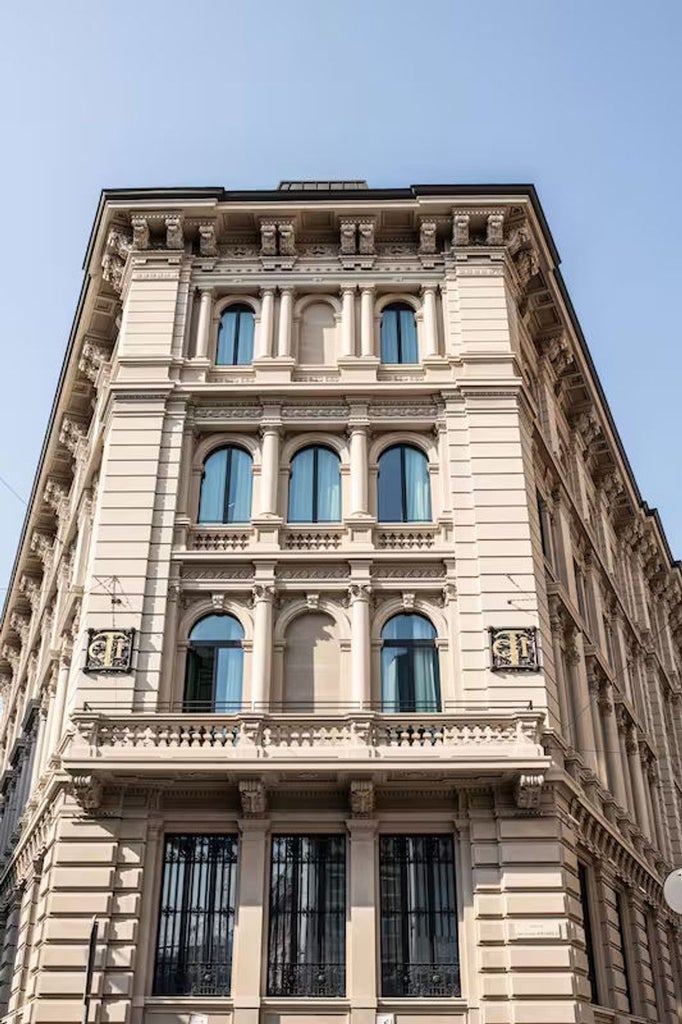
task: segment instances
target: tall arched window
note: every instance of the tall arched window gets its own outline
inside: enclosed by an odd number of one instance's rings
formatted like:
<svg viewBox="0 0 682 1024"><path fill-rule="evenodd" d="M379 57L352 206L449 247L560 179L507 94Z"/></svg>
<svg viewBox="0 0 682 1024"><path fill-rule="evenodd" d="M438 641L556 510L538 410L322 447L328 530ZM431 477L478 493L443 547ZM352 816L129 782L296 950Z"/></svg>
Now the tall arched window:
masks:
<svg viewBox="0 0 682 1024"><path fill-rule="evenodd" d="M408 445L398 445L386 449L379 458L378 486L378 518L380 522L430 522L432 517L428 461L424 453L418 449Z"/></svg>
<svg viewBox="0 0 682 1024"><path fill-rule="evenodd" d="M241 709L243 668L243 647L244 631L237 619L229 614L206 616L198 621L190 632L186 668L184 710L191 711L233 713Z"/></svg>
<svg viewBox="0 0 682 1024"><path fill-rule="evenodd" d="M341 509L340 459L336 453L324 447L316 446L300 450L293 458L291 465L288 518L290 522L301 522L316 523L341 521Z"/></svg>
<svg viewBox="0 0 682 1024"><path fill-rule="evenodd" d="M411 306L405 303L397 302L386 306L382 311L380 329L381 362L387 364L413 364L419 362L415 313Z"/></svg>
<svg viewBox="0 0 682 1024"><path fill-rule="evenodd" d="M216 361L216 365L223 366L249 365L253 359L253 349L255 316L252 308L244 303L237 303L230 306L222 313L219 326Z"/></svg>
<svg viewBox="0 0 682 1024"><path fill-rule="evenodd" d="M439 712L441 706L439 672L436 645L436 630L427 618L416 614L399 614L390 619L384 626L381 633L382 645L381 653L382 709L388 712Z"/></svg>
<svg viewBox="0 0 682 1024"><path fill-rule="evenodd" d="M204 464L201 487L198 519L200 523L243 523L249 521L251 514L252 484L252 459L248 453L236 447L225 447L216 450L209 455Z"/></svg>

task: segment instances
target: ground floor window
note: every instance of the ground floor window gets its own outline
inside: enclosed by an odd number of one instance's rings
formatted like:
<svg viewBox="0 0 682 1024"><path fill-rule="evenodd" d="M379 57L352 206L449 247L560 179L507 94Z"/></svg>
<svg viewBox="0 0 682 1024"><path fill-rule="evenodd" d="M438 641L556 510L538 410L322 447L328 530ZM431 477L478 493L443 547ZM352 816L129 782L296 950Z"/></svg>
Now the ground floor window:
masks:
<svg viewBox="0 0 682 1024"><path fill-rule="evenodd" d="M346 837L339 835L279 835L272 838L269 938L267 982L268 996L345 996L346 862Z"/></svg>
<svg viewBox="0 0 682 1024"><path fill-rule="evenodd" d="M230 994L238 841L236 835L168 835L165 841L162 888L154 984L154 994L175 996L224 995Z"/></svg>
<svg viewBox="0 0 682 1024"><path fill-rule="evenodd" d="M448 835L385 835L380 837L381 990L384 997L422 997L457 996L461 993L459 964L453 841Z"/></svg>

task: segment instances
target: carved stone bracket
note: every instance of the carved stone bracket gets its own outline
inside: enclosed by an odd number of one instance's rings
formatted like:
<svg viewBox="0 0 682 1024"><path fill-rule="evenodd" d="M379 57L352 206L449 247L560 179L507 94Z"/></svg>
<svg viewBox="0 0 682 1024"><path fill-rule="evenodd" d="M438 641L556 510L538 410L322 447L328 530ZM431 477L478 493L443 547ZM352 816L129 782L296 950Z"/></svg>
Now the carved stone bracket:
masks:
<svg viewBox="0 0 682 1024"><path fill-rule="evenodd" d="M19 663L19 652L16 647L5 643L2 648L2 658L9 664L13 671L16 671Z"/></svg>
<svg viewBox="0 0 682 1024"><path fill-rule="evenodd" d="M71 785L71 792L79 804L84 810L89 812L98 810L101 806L103 793L103 786L101 780L90 774L76 774L72 776Z"/></svg>
<svg viewBox="0 0 682 1024"><path fill-rule="evenodd" d="M487 220L486 241L488 245L493 246L503 245L504 239L504 212L502 211L489 213Z"/></svg>
<svg viewBox="0 0 682 1024"><path fill-rule="evenodd" d="M41 585L40 581L37 577L26 574L22 574L19 581L19 589L29 602L33 611L35 611L40 601Z"/></svg>
<svg viewBox="0 0 682 1024"><path fill-rule="evenodd" d="M218 255L218 248L216 234L216 226L213 221L208 223L200 224L198 229L199 235L199 250L201 256L209 257Z"/></svg>
<svg viewBox="0 0 682 1024"><path fill-rule="evenodd" d="M20 638L22 646L26 643L30 626L30 616L17 612L12 612L9 619L9 626Z"/></svg>
<svg viewBox="0 0 682 1024"><path fill-rule="evenodd" d="M69 496L69 488L65 483L51 477L47 479L45 489L43 495L43 499L48 506L53 510L59 522L66 516Z"/></svg>
<svg viewBox="0 0 682 1024"><path fill-rule="evenodd" d="M76 461L86 437L86 428L84 422L65 415L62 420L59 436L59 441L71 454Z"/></svg>
<svg viewBox="0 0 682 1024"><path fill-rule="evenodd" d="M243 780L239 782L239 790L243 817L248 818L261 818L265 816L267 809L267 793L264 783L260 780Z"/></svg>
<svg viewBox="0 0 682 1024"><path fill-rule="evenodd" d="M30 549L42 562L44 571L47 572L52 564L54 556L54 538L49 534L43 531L38 530L34 530L31 536Z"/></svg>
<svg viewBox="0 0 682 1024"><path fill-rule="evenodd" d="M375 806L375 794L374 785L371 780L351 780L349 787L349 804L352 818L366 818L370 817L374 814Z"/></svg>
<svg viewBox="0 0 682 1024"><path fill-rule="evenodd" d="M540 263L537 251L534 247L530 231L526 224L516 226L511 232L507 244L508 252L516 269L522 288L526 287L532 278L540 272Z"/></svg>
<svg viewBox="0 0 682 1024"><path fill-rule="evenodd" d="M419 223L419 255L431 255L437 253L437 220L422 216Z"/></svg>
<svg viewBox="0 0 682 1024"><path fill-rule="evenodd" d="M145 250L149 248L150 244L150 232L148 220L144 215L134 215L130 218L133 230L133 238L132 242L133 248L140 250Z"/></svg>
<svg viewBox="0 0 682 1024"><path fill-rule="evenodd" d="M83 345L78 366L80 370L91 383L95 384L98 378L101 369L108 362L109 354L109 346L102 342L86 338Z"/></svg>
<svg viewBox="0 0 682 1024"><path fill-rule="evenodd" d="M470 241L469 232L470 217L468 213L454 211L453 216L453 228L452 243L454 247L464 247L468 246Z"/></svg>
<svg viewBox="0 0 682 1024"><path fill-rule="evenodd" d="M515 801L518 808L529 810L536 810L540 807L544 780L543 773L523 773L517 778L515 786Z"/></svg>
<svg viewBox="0 0 682 1024"><path fill-rule="evenodd" d="M342 217L340 220L340 249L341 255L354 256L356 251L357 222L355 218L348 218Z"/></svg>
<svg viewBox="0 0 682 1024"><path fill-rule="evenodd" d="M376 218L372 217L361 218L358 222L358 253L361 255L374 255L376 250L375 247L375 238Z"/></svg>
<svg viewBox="0 0 682 1024"><path fill-rule="evenodd" d="M166 245L168 249L175 249L180 250L184 249L184 237L182 225L182 218L176 214L170 214L165 217L166 235Z"/></svg>
<svg viewBox="0 0 682 1024"><path fill-rule="evenodd" d="M127 260L132 247L132 233L129 229L118 226L110 229L102 258L102 264L103 277L117 293L121 292L123 277Z"/></svg>

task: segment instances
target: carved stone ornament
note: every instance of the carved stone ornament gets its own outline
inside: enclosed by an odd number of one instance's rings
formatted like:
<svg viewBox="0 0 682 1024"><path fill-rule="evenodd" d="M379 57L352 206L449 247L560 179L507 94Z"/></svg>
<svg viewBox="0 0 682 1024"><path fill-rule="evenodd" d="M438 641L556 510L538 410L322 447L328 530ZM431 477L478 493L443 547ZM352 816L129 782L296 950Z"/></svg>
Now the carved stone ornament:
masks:
<svg viewBox="0 0 682 1024"><path fill-rule="evenodd" d="M199 245L200 255L206 257L216 256L218 253L218 248L216 236L216 228L214 223L208 223L199 225Z"/></svg>
<svg viewBox="0 0 682 1024"><path fill-rule="evenodd" d="M59 520L63 519L66 514L69 494L69 489L67 485L61 481L51 477L46 482L43 498L46 504L52 509Z"/></svg>
<svg viewBox="0 0 682 1024"><path fill-rule="evenodd" d="M453 229L452 244L456 247L469 246L469 214L455 212L453 216Z"/></svg>
<svg viewBox="0 0 682 1024"><path fill-rule="evenodd" d="M521 285L525 287L532 278L539 273L540 263L538 254L533 244L529 228L524 224L514 228L510 235L508 242L508 250L517 271Z"/></svg>
<svg viewBox="0 0 682 1024"><path fill-rule="evenodd" d="M539 667L537 644L537 629L533 627L527 627L505 628L491 627L489 631L492 663L491 667L493 671L537 671Z"/></svg>
<svg viewBox="0 0 682 1024"><path fill-rule="evenodd" d="M242 813L245 818L261 818L265 816L267 809L267 795L265 786L263 782L259 780L243 780L239 782L239 791L241 803Z"/></svg>
<svg viewBox="0 0 682 1024"><path fill-rule="evenodd" d="M360 255L374 255L376 250L375 247L375 227L376 223L374 218L363 218L358 223L358 250Z"/></svg>
<svg viewBox="0 0 682 1024"><path fill-rule="evenodd" d="M309 610L315 612L319 610L320 597L319 593L310 592L306 594L306 605Z"/></svg>
<svg viewBox="0 0 682 1024"><path fill-rule="evenodd" d="M487 222L487 226L486 241L488 245L493 246L502 245L504 240L503 236L504 220L504 212L493 212L488 215Z"/></svg>
<svg viewBox="0 0 682 1024"><path fill-rule="evenodd" d="M225 601L226 597L225 593L219 592L215 592L211 594L211 603L216 613L222 613L225 608Z"/></svg>
<svg viewBox="0 0 682 1024"><path fill-rule="evenodd" d="M293 221L278 221L277 225L279 240L279 255L291 257L296 256L295 231Z"/></svg>
<svg viewBox="0 0 682 1024"><path fill-rule="evenodd" d="M350 603L357 600L362 600L369 601L371 594L371 587L367 584L351 584L348 589L348 599Z"/></svg>
<svg viewBox="0 0 682 1024"><path fill-rule="evenodd" d="M79 449L80 444L85 440L86 434L86 429L83 421L77 420L65 414L62 420L59 436L59 441L71 454L75 459Z"/></svg>
<svg viewBox="0 0 682 1024"><path fill-rule="evenodd" d="M435 254L437 250L437 224L435 220L427 218L421 218L419 228L419 251L420 255L428 255Z"/></svg>
<svg viewBox="0 0 682 1024"><path fill-rule="evenodd" d="M401 596L402 596L402 601L403 611L410 612L414 610L416 596L414 592L403 592Z"/></svg>
<svg viewBox="0 0 682 1024"><path fill-rule="evenodd" d="M572 367L574 360L570 342L565 333L561 332L552 335L546 338L543 343L543 351L549 362L557 378L564 376Z"/></svg>
<svg viewBox="0 0 682 1024"><path fill-rule="evenodd" d="M571 419L571 424L579 435L585 447L589 449L601 434L601 426L596 411L591 407L581 411Z"/></svg>
<svg viewBox="0 0 682 1024"><path fill-rule="evenodd" d="M2 658L9 664L13 671L16 671L19 663L19 653L18 649L6 643L2 648Z"/></svg>
<svg viewBox="0 0 682 1024"><path fill-rule="evenodd" d="M102 803L103 789L101 781L94 776L89 774L76 774L72 776L71 787L72 794L80 805L86 811L95 811L99 809Z"/></svg>
<svg viewBox="0 0 682 1024"><path fill-rule="evenodd" d="M374 785L371 780L351 780L349 787L349 801L352 818L367 818L373 815L375 808L375 794Z"/></svg>
<svg viewBox="0 0 682 1024"><path fill-rule="evenodd" d="M80 370L89 381L94 384L97 380L101 368L108 362L109 352L109 346L103 343L90 339L86 339L83 345L78 366Z"/></svg>
<svg viewBox="0 0 682 1024"><path fill-rule="evenodd" d="M352 256L356 254L357 220L348 218L340 218L340 247L341 255Z"/></svg>
<svg viewBox="0 0 682 1024"><path fill-rule="evenodd" d="M277 227L276 222L268 220L261 220L260 225L261 243L260 256L277 256Z"/></svg>
<svg viewBox="0 0 682 1024"><path fill-rule="evenodd" d="M102 260L103 277L116 292L120 293L127 259L132 247L132 232L126 228L118 227L112 227L109 232Z"/></svg>
<svg viewBox="0 0 682 1024"><path fill-rule="evenodd" d="M148 220L145 216L139 215L134 215L130 218L133 230L133 248L140 250L145 250L149 248L150 244L150 232Z"/></svg>
<svg viewBox="0 0 682 1024"><path fill-rule="evenodd" d="M184 239L181 216L174 214L172 215L167 215L165 219L166 231L166 245L168 249L184 249Z"/></svg>
<svg viewBox="0 0 682 1024"><path fill-rule="evenodd" d="M22 646L26 643L30 626L30 616L17 612L12 612L9 619L9 626L20 638Z"/></svg>
<svg viewBox="0 0 682 1024"><path fill-rule="evenodd" d="M42 562L44 570L47 571L52 564L54 553L54 538L50 535L42 531L34 530L31 536L30 549Z"/></svg>
<svg viewBox="0 0 682 1024"><path fill-rule="evenodd" d="M536 810L540 807L544 779L542 773L523 773L517 778L515 786L515 801L517 806L522 809L531 810Z"/></svg>
<svg viewBox="0 0 682 1024"><path fill-rule="evenodd" d="M40 580L36 577L27 574L23 574L20 579L19 584L19 590L25 596L29 602L34 612L39 603L41 590Z"/></svg>

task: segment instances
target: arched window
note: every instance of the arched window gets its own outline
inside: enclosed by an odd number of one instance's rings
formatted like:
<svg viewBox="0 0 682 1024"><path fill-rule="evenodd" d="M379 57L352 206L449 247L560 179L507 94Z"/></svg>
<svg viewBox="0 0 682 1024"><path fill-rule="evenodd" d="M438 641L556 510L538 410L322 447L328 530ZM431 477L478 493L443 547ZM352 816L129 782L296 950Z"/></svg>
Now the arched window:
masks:
<svg viewBox="0 0 682 1024"><path fill-rule="evenodd" d="M338 706L340 691L340 648L333 619L326 614L316 612L299 615L288 626L285 634L283 704L283 711L311 712Z"/></svg>
<svg viewBox="0 0 682 1024"><path fill-rule="evenodd" d="M186 668L184 710L191 711L233 713L241 709L243 666L243 647L244 631L237 619L230 615L208 615L196 623L190 633Z"/></svg>
<svg viewBox="0 0 682 1024"><path fill-rule="evenodd" d="M300 450L293 458L291 465L288 518L290 522L301 522L316 523L341 521L341 509L340 459L336 453L324 447L316 446Z"/></svg>
<svg viewBox="0 0 682 1024"><path fill-rule="evenodd" d="M439 673L437 652L435 644L436 632L431 622L423 616L414 614L399 614L390 619L384 626L381 633L382 645L381 653L382 709L388 712L439 712L441 706Z"/></svg>
<svg viewBox="0 0 682 1024"><path fill-rule="evenodd" d="M378 486L378 518L380 522L430 522L432 517L428 461L424 453L418 449L407 445L398 445L389 448L382 453L379 459Z"/></svg>
<svg viewBox="0 0 682 1024"><path fill-rule="evenodd" d="M209 455L204 464L201 487L198 519L200 523L244 523L249 521L251 514L252 482L252 459L248 453L236 447L225 447L216 450Z"/></svg>
<svg viewBox="0 0 682 1024"><path fill-rule="evenodd" d="M221 315L218 336L216 365L223 366L233 366L251 364L253 357L254 326L255 320L253 309L244 303L230 305Z"/></svg>
<svg viewBox="0 0 682 1024"><path fill-rule="evenodd" d="M385 364L414 364L419 362L415 313L411 306L405 303L398 302L385 306L382 312L380 330L381 362Z"/></svg>

